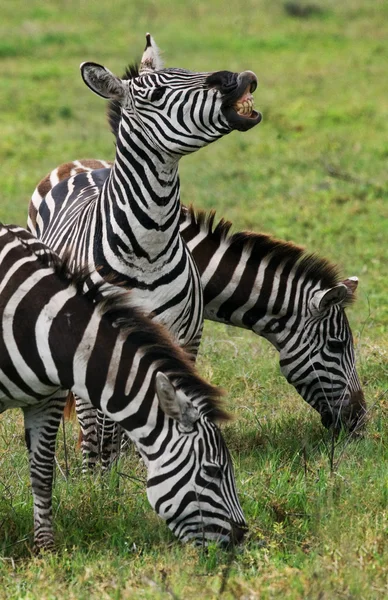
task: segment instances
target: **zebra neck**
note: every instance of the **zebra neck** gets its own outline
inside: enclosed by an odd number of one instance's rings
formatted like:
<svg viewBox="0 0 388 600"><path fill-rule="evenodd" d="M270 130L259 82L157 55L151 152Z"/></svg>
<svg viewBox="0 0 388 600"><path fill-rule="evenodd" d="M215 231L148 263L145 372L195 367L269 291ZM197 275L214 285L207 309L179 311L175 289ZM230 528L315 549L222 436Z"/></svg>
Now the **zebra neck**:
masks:
<svg viewBox="0 0 388 600"><path fill-rule="evenodd" d="M228 237L227 233L231 224L222 220L212 232L213 221L196 220L183 212L180 229L181 234L193 256L199 271L204 294L204 315L206 319L224 323L251 330L270 339L264 332L268 330L268 324L272 321L287 318L290 323L301 316L301 312L306 303L304 298L313 283L300 275L294 277L301 251L298 247L284 243L284 251L266 235L253 237L243 232Z"/></svg>
<svg viewBox="0 0 388 600"><path fill-rule="evenodd" d="M221 279L215 281L211 267L205 270L201 275L204 291L204 310L205 318L252 330L257 334L262 335L269 322L274 319L278 320L286 316L291 317L297 305L292 306L284 300L289 297L285 289L290 288L292 281L289 277L288 266L283 264L272 264L271 257L265 257L260 262L250 265L247 256L241 256L239 261L235 262L233 272L229 271L233 263L229 263L229 268L222 268L222 262L219 257L219 266L216 277Z"/></svg>
<svg viewBox="0 0 388 600"><path fill-rule="evenodd" d="M180 208L180 189L177 162L168 162L148 144L146 139L136 130L129 133L127 123L123 123L118 137L115 162L107 180L101 191L98 208L100 232L97 236L96 262L103 265L104 259L108 253L110 265L119 272L126 269L137 270L158 269L173 241L174 246L181 241L178 235ZM122 264L114 265L115 261Z"/></svg>
<svg viewBox="0 0 388 600"><path fill-rule="evenodd" d="M133 330L121 329L100 316L98 308L96 309L85 327L82 338L76 349L73 362L73 376L74 382L71 386L73 392L85 400L89 400L95 408L102 410L105 415L122 426L138 448L147 466L151 456L162 451L166 440L166 433L172 426L172 419L167 418L162 411L158 409L158 399L155 392L154 376L159 364L154 364L153 353L139 345L140 329L134 325Z"/></svg>

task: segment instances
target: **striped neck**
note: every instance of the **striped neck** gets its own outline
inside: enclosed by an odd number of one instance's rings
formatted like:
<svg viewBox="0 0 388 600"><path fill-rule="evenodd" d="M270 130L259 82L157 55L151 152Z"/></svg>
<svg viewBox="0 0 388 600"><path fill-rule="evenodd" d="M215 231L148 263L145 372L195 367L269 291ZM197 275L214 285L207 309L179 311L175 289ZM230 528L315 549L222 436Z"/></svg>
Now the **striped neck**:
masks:
<svg viewBox="0 0 388 600"><path fill-rule="evenodd" d="M182 209L181 234L191 251L200 273L204 292L205 318L253 330L260 335L264 335L264 331L271 320L287 318L290 327L293 321L308 313L308 299L319 289L332 287L338 283L338 274L335 266L316 256L306 254L302 248L291 243L276 239L267 235L248 232L230 233L231 223L223 220L214 226L214 212L207 213Z"/></svg>
<svg viewBox="0 0 388 600"><path fill-rule="evenodd" d="M157 268L160 260L165 261L167 251L173 238L175 245L181 241L178 235L180 207L180 185L178 173L178 160L156 149L138 125L130 118L129 114L123 111L117 141L115 161L111 172L100 194L100 209L103 215L109 215L107 219L102 218L102 239L106 235L112 248L112 240L116 240L118 254L132 268L138 260L142 259L141 269L146 268L147 262Z"/></svg>

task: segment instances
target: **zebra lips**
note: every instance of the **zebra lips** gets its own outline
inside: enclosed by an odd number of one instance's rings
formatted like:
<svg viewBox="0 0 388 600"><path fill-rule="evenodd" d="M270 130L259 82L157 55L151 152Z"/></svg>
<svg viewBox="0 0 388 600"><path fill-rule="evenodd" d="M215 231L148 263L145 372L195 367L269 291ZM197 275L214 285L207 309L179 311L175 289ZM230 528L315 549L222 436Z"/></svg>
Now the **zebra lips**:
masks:
<svg viewBox="0 0 388 600"><path fill-rule="evenodd" d="M229 122L232 128L241 131L245 131L250 129L262 121L262 114L254 110L254 99L252 94L255 90L257 86L257 79L255 74L251 71L245 71L238 76L237 80L238 86L236 91L233 95L233 98L229 98L229 102L223 107L223 111Z"/></svg>

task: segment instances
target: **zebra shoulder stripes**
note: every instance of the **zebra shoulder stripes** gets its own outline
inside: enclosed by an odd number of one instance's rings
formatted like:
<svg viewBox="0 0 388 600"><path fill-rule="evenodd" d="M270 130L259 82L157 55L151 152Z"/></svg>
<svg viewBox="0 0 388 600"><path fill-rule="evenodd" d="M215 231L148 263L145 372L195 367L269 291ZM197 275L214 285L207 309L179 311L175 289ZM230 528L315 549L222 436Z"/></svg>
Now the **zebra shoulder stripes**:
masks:
<svg viewBox="0 0 388 600"><path fill-rule="evenodd" d="M269 236L247 232L230 233L231 223L222 219L216 224L214 211L206 213L183 207L181 213L180 232L192 254L200 274L204 293L204 318L248 329L264 337L279 350L281 371L302 397L319 412L325 426L342 423L345 427L352 428L361 426L365 412L365 401L356 369L353 338L344 310L345 306L354 300L358 282L354 277L341 281L334 266L324 259L309 255L301 248ZM99 161L83 160L64 164L49 174L38 184L30 205L29 219L33 224L36 219L35 207L51 185L50 181L59 177L67 178L76 169L91 170L102 167Z"/></svg>
<svg viewBox="0 0 388 600"><path fill-rule="evenodd" d="M240 540L244 534L245 522L236 493L231 459L215 420L227 417L220 403L220 391L200 378L183 350L173 344L167 331L130 305L128 291L105 284L84 291L87 281L86 273L71 274L65 263L42 243L20 227L0 225L0 411L17 407L23 408L34 504L34 540L36 549L51 549L54 545L51 496L56 435L68 389L89 400L112 420L120 424L138 447L147 468L147 495L152 506L181 540L200 543L212 540L227 542Z"/></svg>

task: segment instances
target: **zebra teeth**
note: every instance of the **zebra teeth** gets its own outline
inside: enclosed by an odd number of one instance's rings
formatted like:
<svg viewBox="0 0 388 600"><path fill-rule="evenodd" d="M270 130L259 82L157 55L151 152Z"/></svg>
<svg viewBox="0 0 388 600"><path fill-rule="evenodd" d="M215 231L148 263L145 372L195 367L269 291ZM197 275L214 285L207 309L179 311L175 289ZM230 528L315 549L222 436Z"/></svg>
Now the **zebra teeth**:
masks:
<svg viewBox="0 0 388 600"><path fill-rule="evenodd" d="M251 117L254 107L254 100L252 94L246 93L232 106L236 111L238 115L246 117Z"/></svg>

